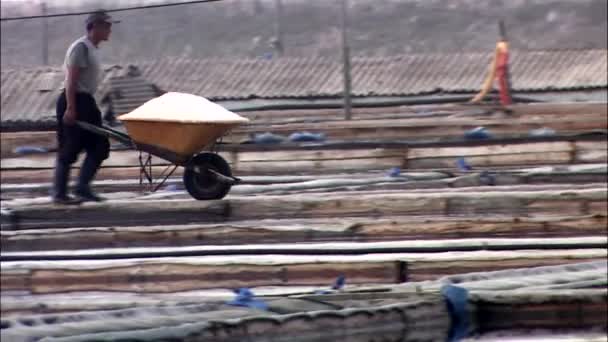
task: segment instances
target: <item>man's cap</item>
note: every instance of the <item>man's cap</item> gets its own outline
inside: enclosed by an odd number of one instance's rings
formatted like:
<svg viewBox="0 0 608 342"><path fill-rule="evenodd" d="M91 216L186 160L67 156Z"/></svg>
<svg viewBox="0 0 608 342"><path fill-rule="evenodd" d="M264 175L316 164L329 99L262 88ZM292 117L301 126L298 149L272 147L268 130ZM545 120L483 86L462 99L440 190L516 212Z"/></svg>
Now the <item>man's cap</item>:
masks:
<svg viewBox="0 0 608 342"><path fill-rule="evenodd" d="M121 22L117 20L113 20L111 16L107 14L105 10L97 10L97 11L90 14L87 18L85 22L87 25L93 23L105 22L106 23L117 23Z"/></svg>

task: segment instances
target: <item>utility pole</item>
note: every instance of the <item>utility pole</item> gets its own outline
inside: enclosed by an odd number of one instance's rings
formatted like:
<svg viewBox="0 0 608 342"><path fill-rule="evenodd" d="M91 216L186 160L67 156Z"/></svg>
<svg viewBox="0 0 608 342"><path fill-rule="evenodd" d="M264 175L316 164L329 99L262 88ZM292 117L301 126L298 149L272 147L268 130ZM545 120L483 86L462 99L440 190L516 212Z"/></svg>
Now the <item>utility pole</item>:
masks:
<svg viewBox="0 0 608 342"><path fill-rule="evenodd" d="M42 61L42 65L49 65L49 58L48 53L49 55L48 36L48 18L44 17L42 19ZM47 9L46 2L42 0L40 4L41 8L41 15L46 17L47 13Z"/></svg>
<svg viewBox="0 0 608 342"><path fill-rule="evenodd" d="M284 52L283 31L282 27L283 7L282 0L275 0L275 29L274 46L277 52L278 57L282 56Z"/></svg>
<svg viewBox="0 0 608 342"><path fill-rule="evenodd" d="M506 27L504 22L503 20L499 20L498 24L499 36L501 41L507 41Z"/></svg>
<svg viewBox="0 0 608 342"><path fill-rule="evenodd" d="M351 117L351 109L352 105L351 100L351 70L350 51L348 39L348 10L347 12L348 4L348 0L342 0L342 16L341 14L342 22L342 45L343 67L344 93L344 103L345 119L350 121Z"/></svg>

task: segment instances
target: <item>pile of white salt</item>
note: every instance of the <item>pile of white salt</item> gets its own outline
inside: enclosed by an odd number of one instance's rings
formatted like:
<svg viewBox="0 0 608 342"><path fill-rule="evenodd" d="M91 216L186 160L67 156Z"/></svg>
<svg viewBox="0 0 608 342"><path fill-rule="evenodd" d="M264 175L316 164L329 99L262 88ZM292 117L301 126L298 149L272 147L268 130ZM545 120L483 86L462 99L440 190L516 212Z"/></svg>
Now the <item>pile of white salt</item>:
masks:
<svg viewBox="0 0 608 342"><path fill-rule="evenodd" d="M203 97L185 93L171 92L150 100L129 113L118 117L122 121L155 121L168 122L191 123L244 123L249 121L249 120L234 113L217 104L210 101Z"/></svg>

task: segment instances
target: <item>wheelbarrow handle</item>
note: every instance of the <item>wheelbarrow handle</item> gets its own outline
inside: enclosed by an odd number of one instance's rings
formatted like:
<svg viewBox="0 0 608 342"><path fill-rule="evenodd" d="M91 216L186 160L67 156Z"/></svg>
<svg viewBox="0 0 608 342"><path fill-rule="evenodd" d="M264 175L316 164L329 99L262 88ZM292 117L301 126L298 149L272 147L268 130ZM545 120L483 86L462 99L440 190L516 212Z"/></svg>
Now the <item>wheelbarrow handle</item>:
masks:
<svg viewBox="0 0 608 342"><path fill-rule="evenodd" d="M126 145L130 146L134 146L134 142L129 136L129 135L117 130L116 130L104 125L98 126L85 122L76 120L76 123L78 126L86 130L94 133L100 135L110 138L114 139Z"/></svg>

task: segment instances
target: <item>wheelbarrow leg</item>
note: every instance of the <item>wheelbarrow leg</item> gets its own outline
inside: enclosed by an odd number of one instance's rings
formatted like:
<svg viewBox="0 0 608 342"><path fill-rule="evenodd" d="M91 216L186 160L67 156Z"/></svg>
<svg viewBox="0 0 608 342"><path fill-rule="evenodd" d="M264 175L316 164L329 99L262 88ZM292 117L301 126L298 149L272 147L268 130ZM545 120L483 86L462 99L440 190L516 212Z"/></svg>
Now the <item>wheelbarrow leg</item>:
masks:
<svg viewBox="0 0 608 342"><path fill-rule="evenodd" d="M148 153L145 163L142 157L143 152L139 151L139 156L140 172L139 181L140 187L143 183L144 175L148 183L149 189L152 190L153 188L152 168L151 155ZM145 168L149 166L149 171Z"/></svg>
<svg viewBox="0 0 608 342"><path fill-rule="evenodd" d="M155 192L163 185L164 185L168 178L174 173L178 166L179 165L173 165L173 167L170 172L165 175L164 174L171 166L169 166L161 173L161 177L165 176L164 177L160 183L154 188L153 192Z"/></svg>

